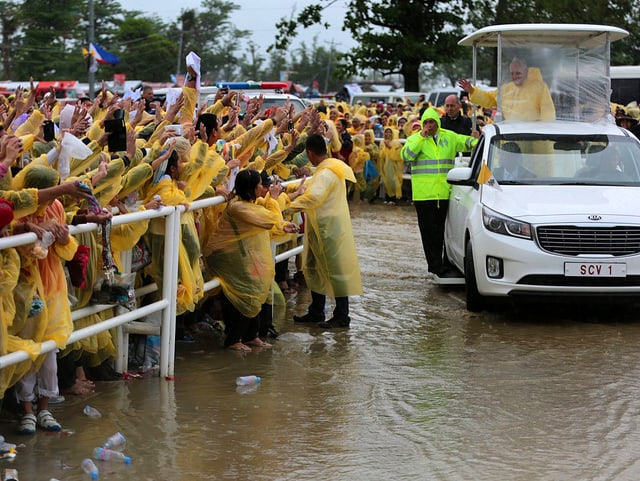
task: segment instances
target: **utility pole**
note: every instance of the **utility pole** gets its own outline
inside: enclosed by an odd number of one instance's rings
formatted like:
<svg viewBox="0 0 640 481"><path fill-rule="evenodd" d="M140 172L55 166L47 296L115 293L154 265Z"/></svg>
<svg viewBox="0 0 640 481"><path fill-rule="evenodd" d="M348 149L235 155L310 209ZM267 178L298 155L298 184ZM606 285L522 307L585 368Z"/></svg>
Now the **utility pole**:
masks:
<svg viewBox="0 0 640 481"><path fill-rule="evenodd" d="M178 49L178 56L177 60L176 77L177 78L180 73L183 43L184 31L184 19L182 19L180 35Z"/></svg>
<svg viewBox="0 0 640 481"><path fill-rule="evenodd" d="M94 99L95 81L95 73L94 64L95 60L91 54L89 56L88 80L89 86L89 98ZM89 29L88 36L90 44L94 42L94 0L89 0Z"/></svg>

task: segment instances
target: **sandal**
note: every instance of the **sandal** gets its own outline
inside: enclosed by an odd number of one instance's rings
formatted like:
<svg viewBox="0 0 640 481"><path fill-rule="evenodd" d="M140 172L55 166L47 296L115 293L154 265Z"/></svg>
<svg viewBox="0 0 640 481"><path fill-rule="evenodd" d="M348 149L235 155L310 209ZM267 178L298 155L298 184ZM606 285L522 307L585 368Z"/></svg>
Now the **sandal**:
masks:
<svg viewBox="0 0 640 481"><path fill-rule="evenodd" d="M19 424L17 433L24 435L30 435L35 434L36 430L36 416L33 414L25 414L22 418Z"/></svg>
<svg viewBox="0 0 640 481"><path fill-rule="evenodd" d="M48 410L43 410L38 413L37 418L37 423L39 427L46 431L61 431L62 428L60 424L59 424Z"/></svg>

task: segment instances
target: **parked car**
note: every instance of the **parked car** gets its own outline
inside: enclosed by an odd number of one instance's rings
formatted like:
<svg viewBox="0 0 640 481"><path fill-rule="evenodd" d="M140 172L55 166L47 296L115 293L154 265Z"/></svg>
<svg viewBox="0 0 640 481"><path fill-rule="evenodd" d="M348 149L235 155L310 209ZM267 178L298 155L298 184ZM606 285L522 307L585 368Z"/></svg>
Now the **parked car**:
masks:
<svg viewBox="0 0 640 481"><path fill-rule="evenodd" d="M241 100L241 108L243 112L246 105L246 100L249 98L263 95L264 103L263 101L262 112L273 107L284 107L288 100L294 106L294 110L296 114L304 110L307 105L304 101L295 95L279 93L270 90L266 91L258 90L248 90L244 91L240 90ZM206 104L209 106L213 104L215 96L215 94L207 95Z"/></svg>
<svg viewBox="0 0 640 481"><path fill-rule="evenodd" d="M426 92L389 91L391 92L361 92L352 94L350 100L350 105L355 105L359 102L366 106L372 103L377 103L381 102L385 104L389 104L406 103L408 98L414 104L418 102L420 96L426 96Z"/></svg>

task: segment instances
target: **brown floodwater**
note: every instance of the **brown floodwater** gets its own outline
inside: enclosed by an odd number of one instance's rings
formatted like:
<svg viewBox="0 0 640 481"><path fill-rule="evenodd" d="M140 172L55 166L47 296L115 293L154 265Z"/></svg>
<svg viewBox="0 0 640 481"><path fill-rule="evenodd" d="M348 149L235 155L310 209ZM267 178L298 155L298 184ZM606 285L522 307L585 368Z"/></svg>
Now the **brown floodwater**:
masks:
<svg viewBox="0 0 640 481"><path fill-rule="evenodd" d="M97 462L101 480L355 480L636 480L640 478L640 324L635 309L613 303L605 305L558 305L540 301L525 306L498 305L489 313L471 314L464 309L464 288L437 288L430 283L412 206L352 205L352 214L365 292L351 302L352 329L328 331L292 323L291 315L304 313L310 297L305 289L289 301L286 320L276 327L284 333L271 348L243 355L223 350L216 340L177 343L175 381L156 377L97 383L97 393L89 398L71 397L51 409L66 431L50 435L40 432L28 438L15 435L15 423L0 424L7 441L19 444L17 458L0 464L17 469L21 481L86 480L79 463L109 436L119 430L127 439L125 452L133 459L131 466L113 462ZM253 389L236 389L236 376L258 374L263 381ZM87 402L102 412L102 419L90 419L81 412Z"/></svg>

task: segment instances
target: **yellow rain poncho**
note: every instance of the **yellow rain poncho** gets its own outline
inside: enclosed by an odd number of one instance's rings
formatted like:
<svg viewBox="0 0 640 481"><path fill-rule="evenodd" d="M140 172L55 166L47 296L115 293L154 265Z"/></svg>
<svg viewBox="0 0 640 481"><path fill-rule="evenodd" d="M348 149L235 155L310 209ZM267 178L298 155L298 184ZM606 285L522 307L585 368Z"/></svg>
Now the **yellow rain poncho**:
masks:
<svg viewBox="0 0 640 481"><path fill-rule="evenodd" d="M512 82L505 83L501 89L501 108L504 119L528 121L550 121L555 120L556 116L555 108L548 88L542 77L539 68L529 66L527 78L520 87ZM469 101L487 108L493 108L497 106L497 90L488 92L475 87Z"/></svg>
<svg viewBox="0 0 640 481"><path fill-rule="evenodd" d="M205 250L211 253L205 257L205 263L213 275L219 278L224 294L237 310L245 316L252 318L258 315L262 306L267 300L275 277L275 266L271 249L270 232L280 221L278 214L252 202L236 198L229 202L218 223L216 235L210 238Z"/></svg>
<svg viewBox="0 0 640 481"><path fill-rule="evenodd" d="M303 210L306 214L305 221L303 264L305 279L310 290L333 297L345 297L362 293L362 283L346 196L346 181L355 182L355 177L350 167L338 159L328 158L317 165L314 176L307 181L307 191L290 203L289 209L293 211Z"/></svg>
<svg viewBox="0 0 640 481"><path fill-rule="evenodd" d="M16 313L12 324L9 328L9 344L8 348L10 352L23 349L34 355L40 352L34 350L32 341L37 343L52 339L60 349L64 348L73 329L66 282L62 261L72 259L77 248L77 242L70 236L67 244L55 242L45 251L33 245L24 246L19 248L21 255L20 275L14 294ZM35 165L29 167L22 179L25 184L13 186L17 188L46 188L57 184L59 177L57 171L45 166ZM21 219L17 222L29 222L43 226L50 222L61 225L66 225L65 212L63 206L57 199L39 208L36 213ZM25 372L25 362L16 369L12 383L16 382ZM30 313L33 300L37 298L41 300L42 310ZM43 357L35 360L36 369Z"/></svg>
<svg viewBox="0 0 640 481"><path fill-rule="evenodd" d="M398 130L386 128L384 140L380 145L379 154L380 163L382 167L379 171L381 175L385 189L386 194L390 197L394 197L397 199L402 199L402 188L404 168L404 162L401 157L402 145L398 139Z"/></svg>

